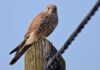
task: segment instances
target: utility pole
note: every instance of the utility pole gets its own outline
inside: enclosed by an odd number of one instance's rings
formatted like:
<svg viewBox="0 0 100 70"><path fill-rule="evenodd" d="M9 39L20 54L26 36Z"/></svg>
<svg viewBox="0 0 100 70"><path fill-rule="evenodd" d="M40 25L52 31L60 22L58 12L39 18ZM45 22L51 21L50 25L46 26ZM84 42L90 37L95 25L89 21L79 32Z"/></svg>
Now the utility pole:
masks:
<svg viewBox="0 0 100 70"><path fill-rule="evenodd" d="M43 39L39 40L40 41L34 43L28 50L25 55L25 70L44 70L45 67L48 62L54 55L57 51L53 45L46 39ZM64 59L62 57L58 60L53 62L54 63L50 66L51 67L46 70L66 70L65 67L66 66L65 63Z"/></svg>

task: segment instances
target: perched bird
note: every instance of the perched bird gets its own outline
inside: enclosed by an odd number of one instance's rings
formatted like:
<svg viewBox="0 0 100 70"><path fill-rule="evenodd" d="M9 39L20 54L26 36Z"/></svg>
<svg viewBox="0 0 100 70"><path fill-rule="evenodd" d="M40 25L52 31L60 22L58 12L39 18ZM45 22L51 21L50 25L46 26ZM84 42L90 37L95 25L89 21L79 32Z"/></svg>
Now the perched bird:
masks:
<svg viewBox="0 0 100 70"><path fill-rule="evenodd" d="M44 11L35 17L35 18L32 22L28 30L25 35L24 40L14 49L9 53L11 54L15 52L16 52L15 57L11 60L10 65L13 65L25 52L29 49L32 44L34 44L34 42L38 41L40 39L48 37L54 30L58 23L58 22L57 7L55 5L49 4L51 5L48 5Z"/></svg>

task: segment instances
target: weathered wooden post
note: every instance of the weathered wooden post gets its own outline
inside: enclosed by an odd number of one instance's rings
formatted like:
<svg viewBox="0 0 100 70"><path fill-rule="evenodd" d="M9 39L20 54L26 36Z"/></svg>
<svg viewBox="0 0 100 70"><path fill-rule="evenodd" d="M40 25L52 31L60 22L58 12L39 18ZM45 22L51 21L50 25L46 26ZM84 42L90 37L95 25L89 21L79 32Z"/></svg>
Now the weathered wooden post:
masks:
<svg viewBox="0 0 100 70"><path fill-rule="evenodd" d="M46 39L41 39L43 40L40 40L33 45L32 44L31 48L28 48L30 49L26 52L25 57L25 70L43 70L43 69L47 63L49 59L50 61L51 57L55 56L54 55L57 51L51 43ZM60 60L55 62L53 66L52 67L51 65L52 69L47 69L50 70L65 70L65 62L63 58L61 56Z"/></svg>

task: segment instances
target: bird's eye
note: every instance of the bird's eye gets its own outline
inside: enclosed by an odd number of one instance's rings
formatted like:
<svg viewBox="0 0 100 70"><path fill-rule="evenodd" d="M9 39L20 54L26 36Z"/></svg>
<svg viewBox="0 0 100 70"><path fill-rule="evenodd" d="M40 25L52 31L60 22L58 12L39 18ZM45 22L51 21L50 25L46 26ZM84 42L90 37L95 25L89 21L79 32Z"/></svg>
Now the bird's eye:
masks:
<svg viewBox="0 0 100 70"><path fill-rule="evenodd" d="M49 6L48 9L49 11Z"/></svg>

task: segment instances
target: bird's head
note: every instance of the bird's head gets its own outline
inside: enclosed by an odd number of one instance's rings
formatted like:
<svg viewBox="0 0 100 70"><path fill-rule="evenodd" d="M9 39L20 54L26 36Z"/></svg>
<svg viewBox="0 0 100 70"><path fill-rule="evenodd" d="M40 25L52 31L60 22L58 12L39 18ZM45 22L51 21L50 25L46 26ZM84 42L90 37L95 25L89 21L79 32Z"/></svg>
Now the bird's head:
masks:
<svg viewBox="0 0 100 70"><path fill-rule="evenodd" d="M44 11L51 14L52 13L57 13L57 7L55 5L51 4L49 5L48 5Z"/></svg>

